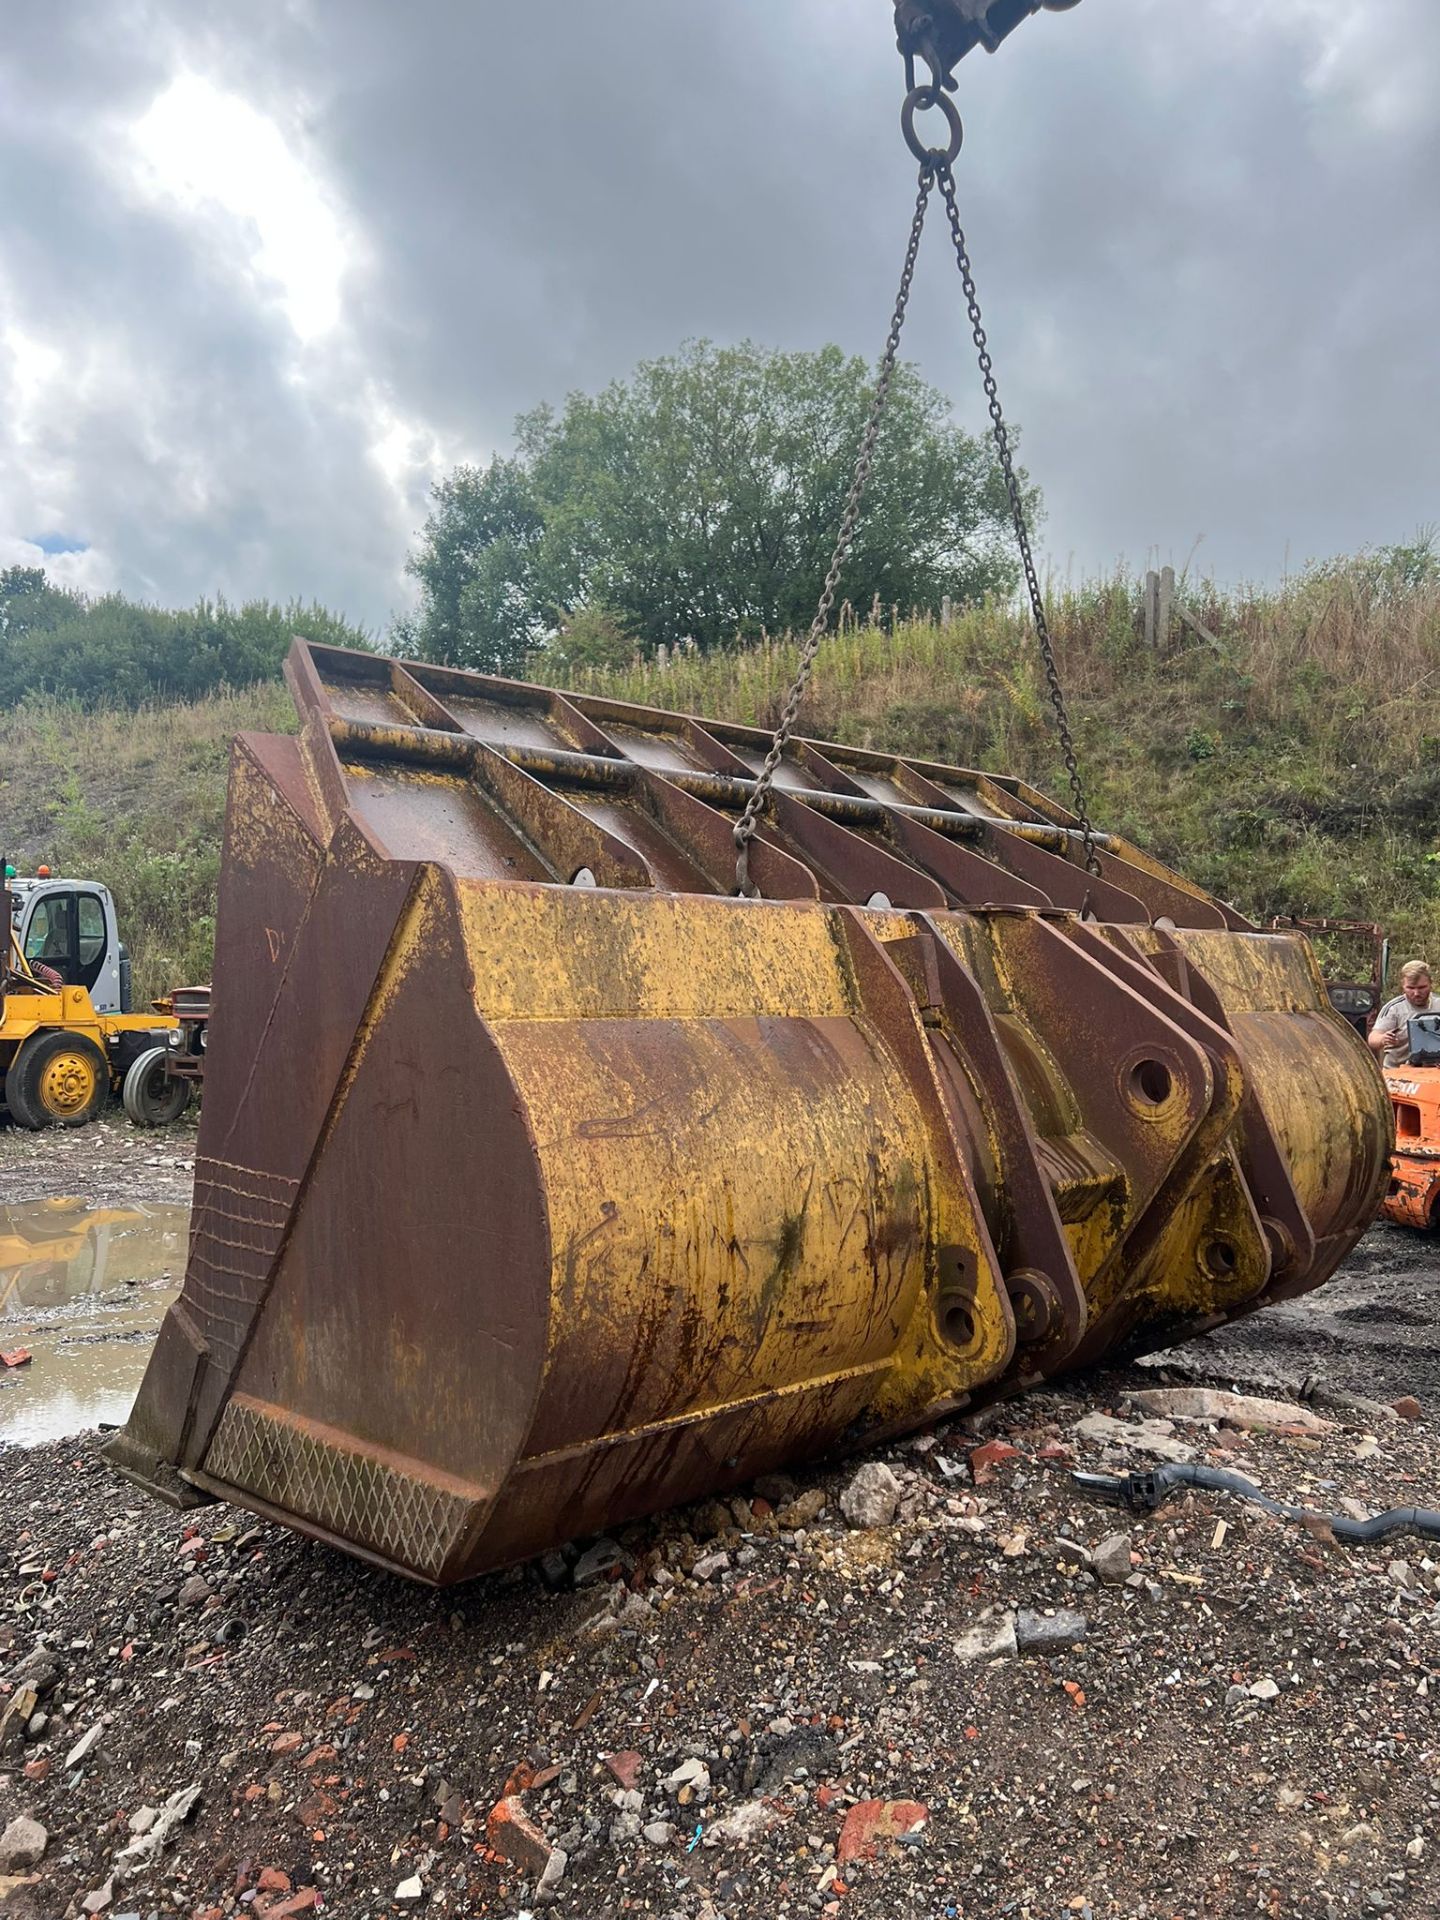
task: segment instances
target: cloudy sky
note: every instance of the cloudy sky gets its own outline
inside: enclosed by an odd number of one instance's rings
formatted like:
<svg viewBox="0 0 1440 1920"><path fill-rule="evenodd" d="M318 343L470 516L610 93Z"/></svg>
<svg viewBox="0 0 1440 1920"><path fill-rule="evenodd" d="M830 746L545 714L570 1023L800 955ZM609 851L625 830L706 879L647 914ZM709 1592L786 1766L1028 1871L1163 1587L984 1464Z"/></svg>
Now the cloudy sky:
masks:
<svg viewBox="0 0 1440 1920"><path fill-rule="evenodd" d="M895 121L902 83L885 0L162 0L5 0L0 83L0 565L40 558L63 580L178 603L206 593L315 597L378 628L409 598L402 565L435 474L505 447L516 411L605 381L693 336L879 351L914 185ZM1274 577L1308 557L1407 536L1440 516L1440 12L1434 0L1086 0L1072 12L1036 16L1000 50L963 65L963 197L1002 389L1049 507L1044 543L1060 570L1171 558L1228 579ZM982 424L976 377L937 229L917 282L906 349L970 424Z"/></svg>

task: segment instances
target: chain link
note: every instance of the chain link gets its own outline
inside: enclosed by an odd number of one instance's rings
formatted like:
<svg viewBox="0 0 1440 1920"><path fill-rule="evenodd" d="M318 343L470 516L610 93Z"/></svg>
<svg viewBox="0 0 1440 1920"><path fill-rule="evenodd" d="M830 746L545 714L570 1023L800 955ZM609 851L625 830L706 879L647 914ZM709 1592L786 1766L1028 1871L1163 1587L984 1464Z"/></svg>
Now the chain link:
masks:
<svg viewBox="0 0 1440 1920"><path fill-rule="evenodd" d="M936 160L936 171L949 222L992 425L992 431L1007 494L1037 635L1042 654L1047 687L1084 848L1086 870L1094 877L1101 876L1101 866L1078 763L1039 578L1032 552L1023 498L1015 471L1009 435L1000 401L957 200L955 178L950 162L942 157Z"/></svg>
<svg viewBox="0 0 1440 1920"><path fill-rule="evenodd" d="M828 628L838 583L852 546L879 432L889 397L929 199L940 167L940 155L927 155L920 167L916 204L894 309L868 416L841 521L839 533L812 624L801 651L797 671L754 788L735 830L737 892L746 897L758 896L749 874L749 850L776 772L793 733L803 696L822 640Z"/></svg>

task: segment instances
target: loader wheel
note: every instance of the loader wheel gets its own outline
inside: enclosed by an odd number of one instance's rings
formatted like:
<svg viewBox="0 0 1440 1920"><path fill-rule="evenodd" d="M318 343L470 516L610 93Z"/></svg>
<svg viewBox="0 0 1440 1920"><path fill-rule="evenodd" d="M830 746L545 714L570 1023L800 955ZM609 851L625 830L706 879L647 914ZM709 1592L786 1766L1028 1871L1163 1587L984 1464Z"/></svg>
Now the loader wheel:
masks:
<svg viewBox="0 0 1440 1920"><path fill-rule="evenodd" d="M37 1131L52 1126L79 1127L97 1118L110 1089L109 1065L100 1047L83 1035L53 1031L35 1035L22 1046L5 1077L5 1100L13 1119L23 1127Z"/></svg>
<svg viewBox="0 0 1440 1920"><path fill-rule="evenodd" d="M138 1055L124 1077L122 1099L126 1113L135 1126L156 1127L170 1124L184 1112L190 1100L191 1088L189 1081L170 1075L167 1069L168 1048L153 1047Z"/></svg>

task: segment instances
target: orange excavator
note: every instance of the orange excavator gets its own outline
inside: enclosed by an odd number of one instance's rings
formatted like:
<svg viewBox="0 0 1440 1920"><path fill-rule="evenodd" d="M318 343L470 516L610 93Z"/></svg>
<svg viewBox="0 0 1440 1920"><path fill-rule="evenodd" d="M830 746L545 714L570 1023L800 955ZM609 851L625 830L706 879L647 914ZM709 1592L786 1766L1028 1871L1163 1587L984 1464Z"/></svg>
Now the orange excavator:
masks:
<svg viewBox="0 0 1440 1920"><path fill-rule="evenodd" d="M1420 1014L1410 1020L1410 1054L1408 1063L1383 1068L1395 1120L1395 1140L1388 1185L1381 1207L1385 1216L1398 1224L1424 1230L1440 1227L1440 1015Z"/></svg>
<svg viewBox="0 0 1440 1920"><path fill-rule="evenodd" d="M1411 1021L1409 1062L1382 1069L1393 1112L1395 1134L1388 1184L1380 1205L1383 1216L1399 1225L1424 1230L1440 1227L1440 1032L1440 1017L1421 1013ZM1361 920L1307 917L1290 914L1271 919L1271 930L1302 932L1313 944L1326 980L1326 993L1333 1009L1367 1039L1386 998L1385 987L1390 965L1390 943L1380 924Z"/></svg>

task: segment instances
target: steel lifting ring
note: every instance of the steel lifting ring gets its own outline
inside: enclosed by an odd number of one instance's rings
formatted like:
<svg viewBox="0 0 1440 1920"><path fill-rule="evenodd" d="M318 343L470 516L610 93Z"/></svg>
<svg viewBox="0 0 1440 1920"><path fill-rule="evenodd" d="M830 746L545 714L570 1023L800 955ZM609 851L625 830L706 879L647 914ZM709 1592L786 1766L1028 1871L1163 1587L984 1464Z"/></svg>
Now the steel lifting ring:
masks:
<svg viewBox="0 0 1440 1920"><path fill-rule="evenodd" d="M922 85L913 88L906 97L902 110L902 128L905 139L912 153L921 163L952 164L960 153L964 136L963 122L953 99L938 86ZM949 146L945 148L929 147L924 144L916 130L915 117L917 111L939 108L947 122L950 134Z"/></svg>

